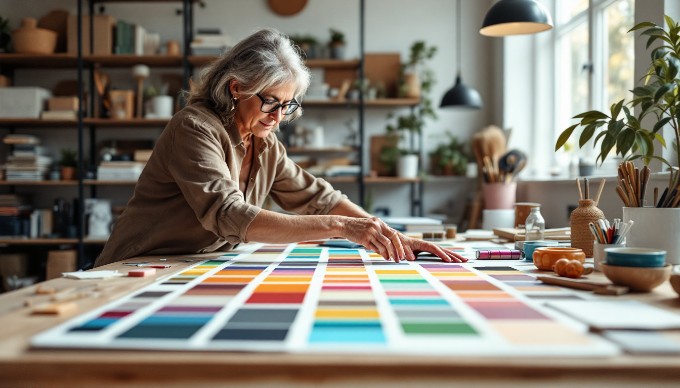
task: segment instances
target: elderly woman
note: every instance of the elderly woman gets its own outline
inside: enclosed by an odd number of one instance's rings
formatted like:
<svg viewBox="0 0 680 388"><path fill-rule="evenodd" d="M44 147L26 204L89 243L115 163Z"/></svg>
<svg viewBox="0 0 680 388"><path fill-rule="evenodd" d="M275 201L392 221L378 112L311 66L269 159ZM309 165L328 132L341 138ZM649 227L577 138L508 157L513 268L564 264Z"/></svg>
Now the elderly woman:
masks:
<svg viewBox="0 0 680 388"><path fill-rule="evenodd" d="M266 29L257 32L241 41L202 73L200 84L189 96L187 106L175 115L157 140L153 153L141 175L126 209L117 221L110 237L95 264L99 266L136 256L203 253L230 249L241 242L288 243L307 240L343 237L377 252L387 260L413 260L418 252L427 251L447 262L465 260L461 256L424 241L410 238L396 231L349 200L327 182L311 175L288 158L284 147L275 136L281 120L293 120L301 115L301 102L310 81L310 74L297 51L286 36L274 30ZM293 216L261 209L267 195Z"/></svg>

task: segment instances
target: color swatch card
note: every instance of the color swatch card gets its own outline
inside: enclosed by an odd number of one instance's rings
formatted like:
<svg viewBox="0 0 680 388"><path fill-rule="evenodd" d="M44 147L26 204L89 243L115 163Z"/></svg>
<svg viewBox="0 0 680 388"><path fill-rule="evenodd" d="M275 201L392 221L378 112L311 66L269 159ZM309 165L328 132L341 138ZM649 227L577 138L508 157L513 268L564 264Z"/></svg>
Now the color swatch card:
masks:
<svg viewBox="0 0 680 388"><path fill-rule="evenodd" d="M32 346L58 348L212 350L227 351L341 352L387 354L563 356L607 356L617 354L619 348L587 332L585 326L541 305L533 296L550 294L556 288L543 285L531 276L508 266L448 263L432 260L396 263L386 261L371 251L291 244L287 245L251 245L212 260L206 260L172 276L36 336L32 340Z"/></svg>

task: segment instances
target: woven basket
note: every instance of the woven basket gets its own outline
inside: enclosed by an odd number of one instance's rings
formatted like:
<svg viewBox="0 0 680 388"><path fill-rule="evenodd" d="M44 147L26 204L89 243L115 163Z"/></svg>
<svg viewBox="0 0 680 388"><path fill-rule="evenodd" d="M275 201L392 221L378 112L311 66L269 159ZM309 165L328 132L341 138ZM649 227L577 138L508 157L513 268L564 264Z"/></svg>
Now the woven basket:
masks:
<svg viewBox="0 0 680 388"><path fill-rule="evenodd" d="M590 222L596 223L600 219L605 218L603 212L595 206L594 201L589 199L579 200L579 206L573 210L570 216L571 242L571 246L575 248L579 248L583 250L587 257L593 257L593 246L595 238L592 233L589 226Z"/></svg>

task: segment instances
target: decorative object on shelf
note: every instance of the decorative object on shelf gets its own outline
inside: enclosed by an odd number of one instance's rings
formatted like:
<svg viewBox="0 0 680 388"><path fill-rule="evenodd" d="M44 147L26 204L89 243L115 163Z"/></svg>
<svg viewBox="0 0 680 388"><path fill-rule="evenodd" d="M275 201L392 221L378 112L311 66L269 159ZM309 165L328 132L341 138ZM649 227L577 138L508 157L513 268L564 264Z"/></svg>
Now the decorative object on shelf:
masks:
<svg viewBox="0 0 680 388"><path fill-rule="evenodd" d="M430 165L433 175L439 175L454 176L465 175L469 158L466 143L461 141L450 131L446 131L446 135L449 141L440 143L430 154Z"/></svg>
<svg viewBox="0 0 680 388"><path fill-rule="evenodd" d="M11 35L9 25L9 19L4 18L0 15L0 53L7 52L9 51L9 47L11 40Z"/></svg>
<svg viewBox="0 0 680 388"><path fill-rule="evenodd" d="M457 0L457 17L458 15L456 38L456 46L457 69L456 80L454 86L445 93L440 103L440 107L454 107L463 108L480 109L483 105L481 97L478 91L464 84L461 77L462 65L461 66L462 59L461 44L462 36L461 27L463 18L461 12L461 0Z"/></svg>
<svg viewBox="0 0 680 388"><path fill-rule="evenodd" d="M419 159L418 155L414 154L404 154L399 156L397 164L397 176L401 178L406 178L410 179L418 177L418 163Z"/></svg>
<svg viewBox="0 0 680 388"><path fill-rule="evenodd" d="M307 0L268 0L269 7L272 11L278 15L283 16L291 16L296 14L302 11L307 4Z"/></svg>
<svg viewBox="0 0 680 388"><path fill-rule="evenodd" d="M69 13L68 11L60 9L55 9L39 19L37 25L38 27L54 31L57 35L57 41L55 49L55 52L65 52L66 50L67 28Z"/></svg>
<svg viewBox="0 0 680 388"><path fill-rule="evenodd" d="M24 18L20 27L12 32L12 38L13 48L16 53L27 54L51 54L55 51L57 40L57 33L51 30L37 27L37 20L34 18Z"/></svg>
<svg viewBox="0 0 680 388"><path fill-rule="evenodd" d="M133 66L132 71L132 75L136 82L136 95L135 97L136 101L135 118L143 118L143 105L144 83L145 79L149 78L150 74L150 69L147 65L140 65L142 64Z"/></svg>
<svg viewBox="0 0 680 388"><path fill-rule="evenodd" d="M177 56L181 55L179 42L175 40L170 40L166 42L166 55L173 56Z"/></svg>
<svg viewBox="0 0 680 388"><path fill-rule="evenodd" d="M328 44L331 59L344 59L345 49L346 43L344 33L338 30L331 28L330 31L330 40Z"/></svg>
<svg viewBox="0 0 680 388"><path fill-rule="evenodd" d="M110 234L110 228L112 219L113 219L110 200L102 199L87 198L85 201L85 213L88 217L88 238L108 238Z"/></svg>
<svg viewBox="0 0 680 388"><path fill-rule="evenodd" d="M110 90L108 94L111 102L111 108L109 112L110 119L131 119L133 118L135 99L135 92L132 90Z"/></svg>
<svg viewBox="0 0 680 388"><path fill-rule="evenodd" d="M434 82L434 74L431 69L426 66L427 62L436 54L437 50L436 46L427 46L426 42L422 41L415 41L410 48L410 54L407 62L402 65L402 77L400 91L399 95L403 97L420 98L422 94L427 94L431 89Z"/></svg>
<svg viewBox="0 0 680 388"><path fill-rule="evenodd" d="M317 58L317 51L319 43L317 39L311 35L307 34L308 35L290 35L289 37L299 48L304 54L306 59L313 59Z"/></svg>
<svg viewBox="0 0 680 388"><path fill-rule="evenodd" d="M59 163L60 167L61 177L64 180L72 180L76 179L77 164L78 160L76 150L65 148L61 150L61 155Z"/></svg>
<svg viewBox="0 0 680 388"><path fill-rule="evenodd" d="M651 65L646 75L644 85L635 87L632 91L634 97L628 102L623 99L611 105L610 112L591 110L574 116L579 122L567 128L560 134L555 147L555 152L565 145L577 127L583 127L579 140L579 147L583 147L596 133L597 129L602 129L595 138L594 146L600 143L599 154L595 162L603 163L612 150L626 160L642 159L646 166L653 160L657 160L670 167L672 166L665 158L654 154L655 140L663 147L667 146L662 129L667 126L672 127L675 140L680 139L680 124L670 112L680 112L680 94L676 83L680 66L677 61L680 56L680 36L675 31L679 26L671 17L665 16L667 29L650 22L636 24L629 32L642 30L642 36L649 36L647 46L653 45L659 41L664 44L651 51ZM648 116L656 119L651 129L643 127ZM676 153L677 159L672 165L680 166L680 153ZM635 116L631 108L637 108L639 113ZM623 117L618 117L623 113Z"/></svg>
<svg viewBox="0 0 680 388"><path fill-rule="evenodd" d="M409 61L402 65L402 70L409 68L413 69L417 75L420 99L418 105L413 108L409 114L396 117L396 124L390 124L386 125L387 136L393 139L385 142L379 153L380 163L385 165L389 175L395 175L399 157L403 155L414 154L413 148L402 145L406 140L404 135L408 132L412 145L415 136L420 134L427 118L433 119L437 118L430 99L429 94L435 82L432 70L427 67L427 62L436 54L437 48L433 46L429 46L423 41L416 41L411 45ZM406 92L404 88L405 82L403 78L400 90L400 95L404 96ZM395 116L390 112L387 119L391 119ZM377 170L374 165L372 169Z"/></svg>
<svg viewBox="0 0 680 388"><path fill-rule="evenodd" d="M482 26L480 30L480 34L493 37L501 37L511 35L533 34L552 29L552 20L549 12L539 1L533 0L500 0L490 8L485 17Z"/></svg>

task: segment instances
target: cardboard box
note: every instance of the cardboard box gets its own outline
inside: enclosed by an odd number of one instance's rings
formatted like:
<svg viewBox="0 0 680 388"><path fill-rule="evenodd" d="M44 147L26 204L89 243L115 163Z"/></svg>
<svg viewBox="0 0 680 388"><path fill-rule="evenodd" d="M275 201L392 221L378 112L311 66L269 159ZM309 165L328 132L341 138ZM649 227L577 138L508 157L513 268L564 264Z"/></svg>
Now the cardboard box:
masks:
<svg viewBox="0 0 680 388"><path fill-rule="evenodd" d="M111 90L109 93L111 103L110 118L115 119L131 119L134 115L134 110L135 92L132 90Z"/></svg>
<svg viewBox="0 0 680 388"><path fill-rule="evenodd" d="M48 254L46 270L46 280L62 277L62 273L67 272L72 272L77 270L77 255L76 250L61 250L57 251L49 251Z"/></svg>
<svg viewBox="0 0 680 388"><path fill-rule="evenodd" d="M53 111L78 111L78 98L74 96L70 97L53 97L48 100L47 103L48 110Z"/></svg>
<svg viewBox="0 0 680 388"><path fill-rule="evenodd" d="M113 52L113 28L117 21L111 15L94 15L94 54L99 55L111 55ZM67 27L67 53L77 55L77 15L69 15ZM90 55L90 25L89 16L82 16L82 33L83 55Z"/></svg>
<svg viewBox="0 0 680 388"><path fill-rule="evenodd" d="M6 87L0 89L0 114L0 118L30 118L35 119L39 118L46 101L52 94L46 89L38 87Z"/></svg>

